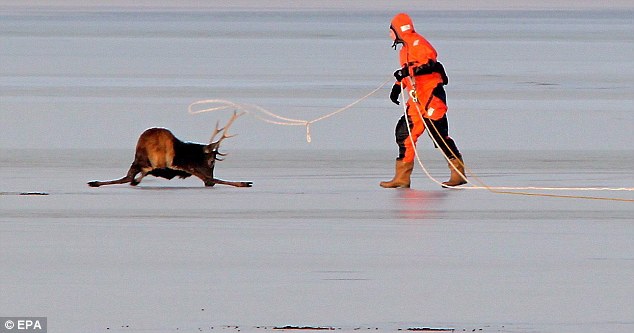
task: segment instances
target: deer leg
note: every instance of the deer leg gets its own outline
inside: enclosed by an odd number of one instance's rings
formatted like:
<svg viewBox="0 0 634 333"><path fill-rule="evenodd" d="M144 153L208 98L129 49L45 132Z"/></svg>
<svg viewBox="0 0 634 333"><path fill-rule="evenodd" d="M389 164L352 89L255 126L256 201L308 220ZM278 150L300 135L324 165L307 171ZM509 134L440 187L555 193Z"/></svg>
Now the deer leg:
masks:
<svg viewBox="0 0 634 333"><path fill-rule="evenodd" d="M213 178L212 181L215 184L220 184L233 186L238 187L252 187L252 182L248 181L227 181ZM208 186L214 186L212 185L205 185Z"/></svg>
<svg viewBox="0 0 634 333"><path fill-rule="evenodd" d="M133 178L126 176L119 179L107 181L92 181L88 182L88 185L92 187L97 187L105 185L120 184L122 184L130 182L134 179Z"/></svg>
<svg viewBox="0 0 634 333"><path fill-rule="evenodd" d="M197 169L193 168L194 169L184 170L187 172L200 179L204 182L205 186L210 187L214 186L215 184L213 177L206 175L204 171L201 171Z"/></svg>
<svg viewBox="0 0 634 333"><path fill-rule="evenodd" d="M119 179L107 181L94 181L88 182L88 185L92 187L98 187L104 185L120 184L129 183L134 186L138 184L141 180L135 180L135 176L141 171L134 165L132 165L129 170L126 176Z"/></svg>
<svg viewBox="0 0 634 333"><path fill-rule="evenodd" d="M237 187L251 187L253 182L224 181L226 180L217 179L212 176L207 175L202 171L194 169L192 170L188 170L191 174L201 179L207 187L212 187L217 184L229 185Z"/></svg>
<svg viewBox="0 0 634 333"><path fill-rule="evenodd" d="M137 186L141 181L148 173L149 172L143 171L134 171L132 174L129 172L127 177L130 177L130 185L133 186ZM138 175L140 172L140 174L137 178L137 173Z"/></svg>

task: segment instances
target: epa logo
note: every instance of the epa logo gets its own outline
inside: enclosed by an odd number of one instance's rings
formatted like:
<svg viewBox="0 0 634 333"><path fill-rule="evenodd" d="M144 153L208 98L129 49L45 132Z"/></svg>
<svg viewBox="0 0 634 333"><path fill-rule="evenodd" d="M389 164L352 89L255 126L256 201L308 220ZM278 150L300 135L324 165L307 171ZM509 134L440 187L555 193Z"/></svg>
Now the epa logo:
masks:
<svg viewBox="0 0 634 333"><path fill-rule="evenodd" d="M31 333L31 332L46 333L46 317L28 318L7 318L3 318L4 325L0 326L0 333L10 332Z"/></svg>

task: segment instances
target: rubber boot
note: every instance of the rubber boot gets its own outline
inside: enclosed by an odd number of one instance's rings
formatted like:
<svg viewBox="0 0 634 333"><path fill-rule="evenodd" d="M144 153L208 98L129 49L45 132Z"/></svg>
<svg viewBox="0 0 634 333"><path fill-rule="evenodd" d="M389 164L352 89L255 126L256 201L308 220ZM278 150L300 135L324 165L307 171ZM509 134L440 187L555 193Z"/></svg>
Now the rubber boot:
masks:
<svg viewBox="0 0 634 333"><path fill-rule="evenodd" d="M386 188L410 188L410 179L414 166L414 162L404 162L401 160L396 160L395 169L395 174L394 178L390 181L386 181L380 182L380 186Z"/></svg>
<svg viewBox="0 0 634 333"><path fill-rule="evenodd" d="M464 169L464 164L462 158L453 158L449 160L448 166L451 172L450 177L448 181L442 183L444 187L452 187L462 185L467 183L466 175Z"/></svg>

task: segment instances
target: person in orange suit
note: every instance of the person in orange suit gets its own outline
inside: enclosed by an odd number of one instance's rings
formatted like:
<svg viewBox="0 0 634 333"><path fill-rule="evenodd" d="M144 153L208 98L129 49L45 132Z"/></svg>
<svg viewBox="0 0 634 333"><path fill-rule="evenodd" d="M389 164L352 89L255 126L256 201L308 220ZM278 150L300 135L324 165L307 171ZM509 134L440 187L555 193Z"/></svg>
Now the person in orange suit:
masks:
<svg viewBox="0 0 634 333"><path fill-rule="evenodd" d="M394 72L396 81L390 94L391 101L398 105L401 92L408 96L405 107L407 116L403 115L398 121L395 131L396 142L399 149L399 154L396 160L395 175L392 180L380 182L380 186L386 188L409 188L415 159L415 146L418 138L427 128L430 134L448 159L451 172L450 179L442 184L446 187L458 186L467 183L462 156L455 142L448 133L446 94L443 86L449 82L443 66L437 59L437 53L433 46L422 36L415 31L412 19L406 13L399 13L391 20L390 33L395 50L400 44L399 61L401 68Z"/></svg>

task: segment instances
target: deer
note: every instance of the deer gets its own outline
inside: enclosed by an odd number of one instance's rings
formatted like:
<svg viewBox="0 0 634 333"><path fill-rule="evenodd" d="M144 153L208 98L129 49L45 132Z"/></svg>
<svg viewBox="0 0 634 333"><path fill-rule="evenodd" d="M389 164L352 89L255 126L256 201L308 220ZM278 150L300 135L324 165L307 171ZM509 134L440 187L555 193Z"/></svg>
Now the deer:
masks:
<svg viewBox="0 0 634 333"><path fill-rule="evenodd" d="M175 137L169 129L157 127L147 129L140 135L136 146L135 157L126 175L120 179L105 181L91 181L87 184L92 187L107 185L129 183L133 186L138 185L145 176L151 175L168 179L172 179L177 176L181 178L186 178L193 175L201 179L206 187L210 187L219 184L241 187L252 187L252 181L228 181L215 178L213 174L216 161L222 161L226 155L217 151L222 141L235 135L228 135L227 131L235 120L244 113L234 113L225 126L219 129L219 120L217 123L208 144L204 144L189 142L184 142ZM221 134L220 138L214 142L217 134Z"/></svg>

